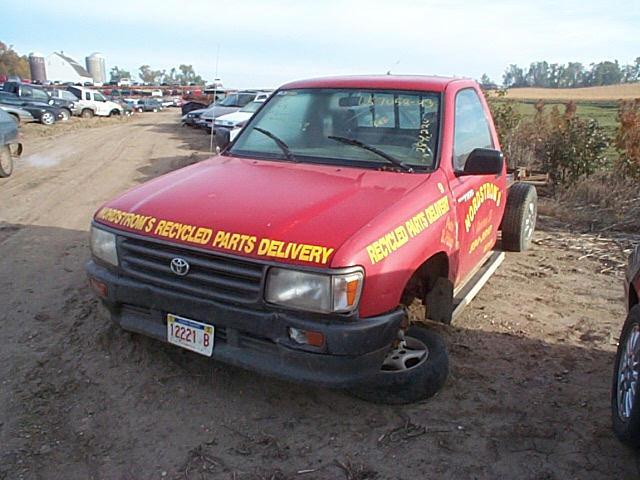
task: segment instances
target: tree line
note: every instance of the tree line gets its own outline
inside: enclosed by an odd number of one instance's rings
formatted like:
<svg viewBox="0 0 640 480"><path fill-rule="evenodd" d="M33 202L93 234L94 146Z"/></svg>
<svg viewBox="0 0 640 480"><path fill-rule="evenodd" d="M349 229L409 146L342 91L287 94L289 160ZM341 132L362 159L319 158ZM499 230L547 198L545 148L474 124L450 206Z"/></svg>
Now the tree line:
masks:
<svg viewBox="0 0 640 480"><path fill-rule="evenodd" d="M503 87L510 87L568 88L598 86L635 82L640 81L640 57L638 57L633 64L622 65L616 60L591 63L588 67L579 62L570 62L566 64L549 63L545 61L532 62L527 69L514 64L508 66L503 76ZM484 75L483 79L489 78Z"/></svg>
<svg viewBox="0 0 640 480"><path fill-rule="evenodd" d="M165 70L153 70L150 66L145 64L139 67L138 72L138 76L143 83L150 84L165 84L175 85L203 84L205 80L199 75L197 75L192 65L181 64L178 68L173 67L169 71ZM132 79L131 73L114 65L110 72L110 82L116 82L124 78Z"/></svg>

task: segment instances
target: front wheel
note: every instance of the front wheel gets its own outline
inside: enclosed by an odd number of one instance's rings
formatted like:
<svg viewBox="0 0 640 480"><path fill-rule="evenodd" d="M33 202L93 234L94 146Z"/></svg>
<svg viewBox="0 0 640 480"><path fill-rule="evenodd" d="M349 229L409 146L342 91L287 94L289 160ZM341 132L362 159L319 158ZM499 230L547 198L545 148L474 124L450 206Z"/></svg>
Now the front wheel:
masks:
<svg viewBox="0 0 640 480"><path fill-rule="evenodd" d="M636 305L630 311L621 332L614 367L611 397L612 419L614 433L622 442L635 447L640 446L640 356L640 305Z"/></svg>
<svg viewBox="0 0 640 480"><path fill-rule="evenodd" d="M45 125L51 125L55 123L55 116L50 112L44 112L41 117L41 123Z"/></svg>
<svg viewBox="0 0 640 480"><path fill-rule="evenodd" d="M90 109L87 108L81 111L81 117L86 119L91 118L94 116L94 112Z"/></svg>
<svg viewBox="0 0 640 480"><path fill-rule="evenodd" d="M502 233L502 248L508 251L521 252L527 250L531 245L535 228L537 216L537 193L535 188L531 185L523 183L516 183L509 188L507 195L507 201L501 227Z"/></svg>
<svg viewBox="0 0 640 480"><path fill-rule="evenodd" d="M400 344L391 350L384 361L378 374L368 383L351 390L353 395L364 400L376 403L395 405L412 403L432 397L444 386L448 375L448 355L444 341L440 335L433 331L421 326L414 325L409 328Z"/></svg>
<svg viewBox="0 0 640 480"><path fill-rule="evenodd" d="M61 112L62 117L61 120L65 122L69 120L71 117L71 113L70 111L66 109L62 109Z"/></svg>
<svg viewBox="0 0 640 480"><path fill-rule="evenodd" d="M10 176L13 170L13 160L9 146L5 145L0 148L0 178L5 178Z"/></svg>

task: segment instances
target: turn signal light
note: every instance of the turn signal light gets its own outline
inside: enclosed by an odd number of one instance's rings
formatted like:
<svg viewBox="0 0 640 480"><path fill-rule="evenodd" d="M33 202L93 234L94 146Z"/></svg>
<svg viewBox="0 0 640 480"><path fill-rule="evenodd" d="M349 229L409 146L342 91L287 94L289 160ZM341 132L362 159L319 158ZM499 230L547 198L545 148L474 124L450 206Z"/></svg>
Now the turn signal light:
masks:
<svg viewBox="0 0 640 480"><path fill-rule="evenodd" d="M108 296L108 289L106 284L94 278L90 278L89 283L90 285L93 289L100 297L105 298Z"/></svg>
<svg viewBox="0 0 640 480"><path fill-rule="evenodd" d="M288 332L290 339L299 344L305 344L317 347L323 346L325 339L323 334L319 332L309 331L304 330L292 327L288 327Z"/></svg>

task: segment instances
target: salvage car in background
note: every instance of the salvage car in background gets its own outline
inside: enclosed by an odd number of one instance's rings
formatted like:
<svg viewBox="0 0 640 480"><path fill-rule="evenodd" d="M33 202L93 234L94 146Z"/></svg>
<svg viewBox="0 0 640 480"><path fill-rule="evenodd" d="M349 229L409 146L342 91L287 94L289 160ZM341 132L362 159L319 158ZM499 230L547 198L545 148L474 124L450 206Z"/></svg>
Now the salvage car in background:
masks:
<svg viewBox="0 0 640 480"><path fill-rule="evenodd" d="M195 122L197 126L208 129L212 129L214 120L220 116L236 112L248 104L253 101L265 101L271 92L261 91L242 91L236 93L228 94L225 98L206 109Z"/></svg>
<svg viewBox="0 0 640 480"><path fill-rule="evenodd" d="M628 314L620 335L618 347L614 365L611 399L613 430L620 440L632 446L640 447L640 324L640 245L638 245L630 257L626 273L625 285L626 301Z"/></svg>
<svg viewBox="0 0 640 480"><path fill-rule="evenodd" d="M157 112L163 110L163 106L158 100L151 98L146 98L144 99L140 99L133 107L136 111L141 112Z"/></svg>
<svg viewBox="0 0 640 480"><path fill-rule="evenodd" d="M36 121L32 114L22 108L5 104L0 103L0 108L9 114L18 125L22 123L27 123Z"/></svg>
<svg viewBox="0 0 640 480"><path fill-rule="evenodd" d="M70 86L66 89L76 96L80 105L78 109L82 118L90 118L94 116L108 116L121 115L123 112L122 106L109 100L101 93L92 89L76 86Z"/></svg>
<svg viewBox="0 0 640 480"><path fill-rule="evenodd" d="M0 91L0 104L2 104L20 108L28 112L39 122L45 125L51 125L58 121L63 119L64 115L59 108L44 103L38 102L26 101L17 97L13 94L4 91Z"/></svg>
<svg viewBox="0 0 640 480"><path fill-rule="evenodd" d="M248 104L240 110L236 112L218 117L214 122L216 141L216 145L223 145L228 143L233 140L239 131L261 106L265 100L257 100Z"/></svg>
<svg viewBox="0 0 640 480"><path fill-rule="evenodd" d="M22 154L22 145L18 140L18 132L16 123L10 115L0 108L0 178L9 177L13 170L13 158Z"/></svg>
<svg viewBox="0 0 640 480"><path fill-rule="evenodd" d="M53 97L46 91L42 88L32 85L14 81L3 83L3 91L11 93L20 99L27 102L44 103L59 108L62 115L61 121L67 121L72 115L75 108L74 101L58 97Z"/></svg>

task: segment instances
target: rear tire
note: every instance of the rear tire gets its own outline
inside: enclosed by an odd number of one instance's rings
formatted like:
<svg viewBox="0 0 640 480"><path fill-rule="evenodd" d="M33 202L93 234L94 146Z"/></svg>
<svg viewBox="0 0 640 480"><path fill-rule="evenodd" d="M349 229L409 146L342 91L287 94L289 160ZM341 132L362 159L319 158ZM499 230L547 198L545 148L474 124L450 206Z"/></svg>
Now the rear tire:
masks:
<svg viewBox="0 0 640 480"><path fill-rule="evenodd" d="M9 146L5 145L0 148L0 178L4 178L8 177L12 174L13 168L13 160Z"/></svg>
<svg viewBox="0 0 640 480"><path fill-rule="evenodd" d="M640 336L640 305L637 305L630 310L621 332L614 366L611 397L612 419L613 430L617 437L625 444L636 447L640 446L640 399L639 368L637 364L640 359ZM624 392L628 392L630 402L625 404ZM634 383L635 393L630 385L631 381ZM636 338L634 342L632 335ZM619 393L620 386L623 387Z"/></svg>
<svg viewBox="0 0 640 480"><path fill-rule="evenodd" d="M350 390L353 395L364 400L375 403L394 405L407 404L430 398L438 392L445 384L448 374L448 355L443 338L435 332L424 327L414 325L409 328L405 336L407 343L407 350L417 352L421 348L426 348L426 356L419 360L415 365L411 365L404 369L381 369L375 377L367 383ZM396 349L400 355L404 350Z"/></svg>
<svg viewBox="0 0 640 480"><path fill-rule="evenodd" d="M502 248L508 251L521 252L527 250L531 245L535 229L537 214L537 193L535 188L531 185L523 183L515 183L508 191L507 201L501 227L502 233Z"/></svg>
<svg viewBox="0 0 640 480"><path fill-rule="evenodd" d="M94 112L91 109L87 108L85 109L83 109L81 113L81 117L86 119L91 118L94 116Z"/></svg>

